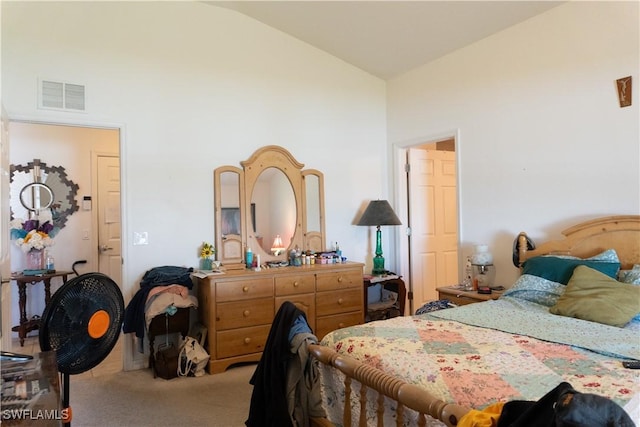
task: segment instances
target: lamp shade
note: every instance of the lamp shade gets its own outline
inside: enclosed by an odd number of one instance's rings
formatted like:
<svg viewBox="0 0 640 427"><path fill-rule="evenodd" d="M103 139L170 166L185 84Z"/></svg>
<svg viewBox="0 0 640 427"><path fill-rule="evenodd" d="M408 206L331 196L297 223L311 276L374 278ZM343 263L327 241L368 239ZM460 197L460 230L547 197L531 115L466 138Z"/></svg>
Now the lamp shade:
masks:
<svg viewBox="0 0 640 427"><path fill-rule="evenodd" d="M271 250L274 254L276 256L277 256L286 249L283 244L282 237L281 239L280 235L276 235Z"/></svg>
<svg viewBox="0 0 640 427"><path fill-rule="evenodd" d="M374 200L376 201L371 201L365 210L357 225L363 226L399 225L402 224L390 205L387 200Z"/></svg>

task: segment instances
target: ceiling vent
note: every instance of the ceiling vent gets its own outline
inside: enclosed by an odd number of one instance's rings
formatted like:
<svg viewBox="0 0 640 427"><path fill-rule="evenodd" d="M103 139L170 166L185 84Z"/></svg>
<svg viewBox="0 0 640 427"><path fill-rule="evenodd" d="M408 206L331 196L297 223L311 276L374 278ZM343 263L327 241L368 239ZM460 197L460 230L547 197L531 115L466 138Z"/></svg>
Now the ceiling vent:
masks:
<svg viewBox="0 0 640 427"><path fill-rule="evenodd" d="M45 109L51 109L67 111L84 112L86 108L85 99L85 85L77 84L42 79L39 85L39 107Z"/></svg>

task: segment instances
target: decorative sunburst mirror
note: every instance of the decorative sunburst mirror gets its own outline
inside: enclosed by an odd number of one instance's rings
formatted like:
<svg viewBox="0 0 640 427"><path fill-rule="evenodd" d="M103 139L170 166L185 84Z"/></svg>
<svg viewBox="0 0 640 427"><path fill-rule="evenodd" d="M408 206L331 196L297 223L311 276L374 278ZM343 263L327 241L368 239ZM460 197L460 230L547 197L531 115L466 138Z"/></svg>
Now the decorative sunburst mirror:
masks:
<svg viewBox="0 0 640 427"><path fill-rule="evenodd" d="M60 166L49 166L37 158L26 164L10 166L10 196L11 218L29 219L42 216L51 217L53 226L58 229L62 229L65 225L69 216L80 209L76 200L76 196L79 188L77 184L68 179L65 169Z"/></svg>

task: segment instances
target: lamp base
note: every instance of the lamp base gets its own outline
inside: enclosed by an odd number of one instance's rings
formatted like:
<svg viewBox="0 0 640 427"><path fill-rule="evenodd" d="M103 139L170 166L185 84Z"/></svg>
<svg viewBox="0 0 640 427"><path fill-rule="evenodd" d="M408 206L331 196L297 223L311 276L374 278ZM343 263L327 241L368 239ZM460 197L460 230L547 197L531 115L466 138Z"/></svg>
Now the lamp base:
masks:
<svg viewBox="0 0 640 427"><path fill-rule="evenodd" d="M376 255L373 259L373 266L372 275L383 275L387 273L386 269L384 267L384 257L380 255Z"/></svg>

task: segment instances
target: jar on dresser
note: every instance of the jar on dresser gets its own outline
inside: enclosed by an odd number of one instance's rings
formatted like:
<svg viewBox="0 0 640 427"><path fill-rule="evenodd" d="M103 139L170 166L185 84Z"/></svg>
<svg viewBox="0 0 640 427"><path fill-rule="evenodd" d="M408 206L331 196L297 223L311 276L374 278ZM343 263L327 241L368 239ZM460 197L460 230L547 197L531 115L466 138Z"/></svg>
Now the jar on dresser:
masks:
<svg viewBox="0 0 640 427"><path fill-rule="evenodd" d="M364 323L363 264L350 262L339 264L320 264L263 269L259 271L243 270L229 270L224 274L198 279L199 310L201 321L207 328L207 349L210 355L209 373L213 374L223 372L231 365L242 362L259 361L276 312L284 301L291 301L306 313L309 324L319 340L330 331L344 327Z"/></svg>

